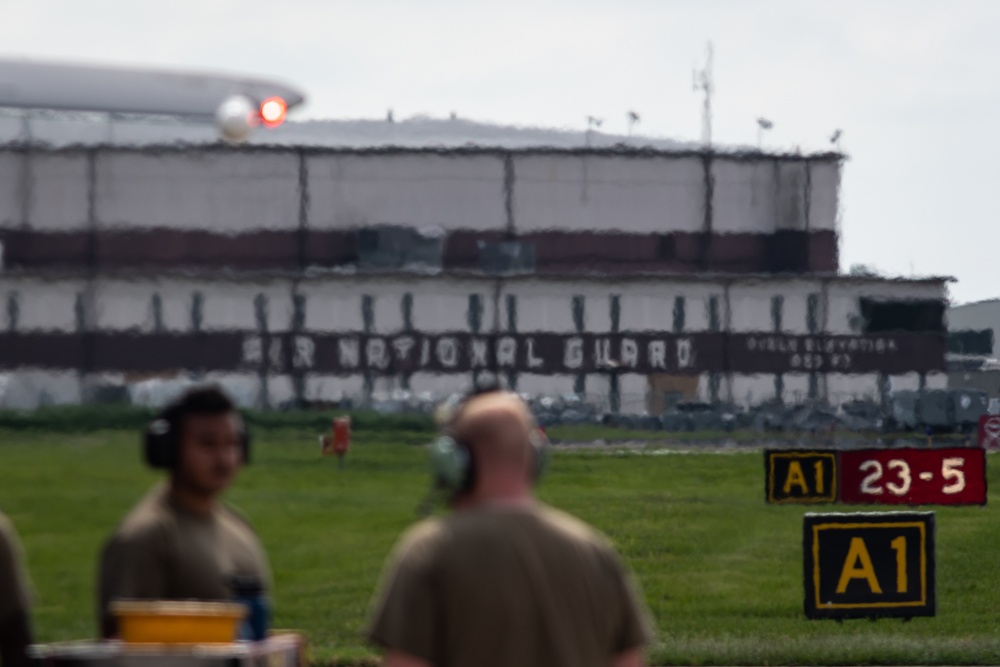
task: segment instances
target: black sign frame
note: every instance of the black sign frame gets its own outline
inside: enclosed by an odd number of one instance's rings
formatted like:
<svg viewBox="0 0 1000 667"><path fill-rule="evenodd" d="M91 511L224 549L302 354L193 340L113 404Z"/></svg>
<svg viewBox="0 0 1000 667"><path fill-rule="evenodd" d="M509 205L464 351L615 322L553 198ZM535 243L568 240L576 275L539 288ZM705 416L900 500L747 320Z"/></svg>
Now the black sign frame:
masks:
<svg viewBox="0 0 1000 667"><path fill-rule="evenodd" d="M839 501L839 459L836 450L769 449L764 450L765 477L765 499L768 504L831 504ZM813 489L818 489L817 481L821 482L824 489L823 494L817 492L811 495L798 496L786 494L783 489L779 492L778 463L782 459L789 459L799 461L810 461L814 465L818 460L829 461L829 469L824 469L818 479L814 467L812 477L807 474L804 480L808 486L811 481Z"/></svg>
<svg viewBox="0 0 1000 667"><path fill-rule="evenodd" d="M803 571L805 616L810 619L826 619L936 616L935 512L881 512L877 513L806 513L803 522ZM910 536L917 538L915 550L911 548ZM845 555L845 537L849 540ZM911 579L917 588L911 590Z"/></svg>

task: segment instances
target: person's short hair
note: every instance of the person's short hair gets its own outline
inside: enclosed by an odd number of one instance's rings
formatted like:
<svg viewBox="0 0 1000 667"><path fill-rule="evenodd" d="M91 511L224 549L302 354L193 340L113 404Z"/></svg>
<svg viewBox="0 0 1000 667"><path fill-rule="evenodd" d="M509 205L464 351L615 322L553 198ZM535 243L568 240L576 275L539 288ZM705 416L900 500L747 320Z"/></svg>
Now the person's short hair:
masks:
<svg viewBox="0 0 1000 667"><path fill-rule="evenodd" d="M471 385L459 394L453 396L448 400L438 405L434 413L434 421L439 429L444 430L449 428L465 405L474 398L484 394L505 391L505 388L495 376L483 373Z"/></svg>
<svg viewBox="0 0 1000 667"><path fill-rule="evenodd" d="M463 397L463 402L467 402L476 396L489 393L505 391L506 389L497 377L491 374L482 374L473 382L471 387L466 391Z"/></svg>
<svg viewBox="0 0 1000 667"><path fill-rule="evenodd" d="M237 411L236 405L226 392L217 384L193 386L185 391L165 408L160 418L167 421L172 432L179 436L183 433L184 421L191 416L211 416L228 414Z"/></svg>

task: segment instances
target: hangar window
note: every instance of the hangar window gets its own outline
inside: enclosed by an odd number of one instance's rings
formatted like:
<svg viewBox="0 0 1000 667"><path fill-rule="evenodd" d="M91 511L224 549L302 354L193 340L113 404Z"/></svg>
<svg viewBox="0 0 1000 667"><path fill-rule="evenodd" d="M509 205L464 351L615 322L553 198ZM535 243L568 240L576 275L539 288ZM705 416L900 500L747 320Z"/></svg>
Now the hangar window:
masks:
<svg viewBox="0 0 1000 667"><path fill-rule="evenodd" d="M859 301L863 333L922 332L945 333L944 317L945 313L945 303L941 300L922 299L918 300L876 300L862 297Z"/></svg>
<svg viewBox="0 0 1000 667"><path fill-rule="evenodd" d="M994 338L992 329L982 330L965 330L949 331L947 338L947 352L955 354L980 355L989 355L993 354Z"/></svg>
<svg viewBox="0 0 1000 667"><path fill-rule="evenodd" d="M506 241L493 243L484 241L479 241L479 267L482 272L491 274L528 273L534 273L536 262L535 245L518 241Z"/></svg>
<svg viewBox="0 0 1000 667"><path fill-rule="evenodd" d="M360 269L397 270L409 268L441 268L444 245L444 232L436 228L416 228L397 226L377 226L358 230L357 235L358 263Z"/></svg>

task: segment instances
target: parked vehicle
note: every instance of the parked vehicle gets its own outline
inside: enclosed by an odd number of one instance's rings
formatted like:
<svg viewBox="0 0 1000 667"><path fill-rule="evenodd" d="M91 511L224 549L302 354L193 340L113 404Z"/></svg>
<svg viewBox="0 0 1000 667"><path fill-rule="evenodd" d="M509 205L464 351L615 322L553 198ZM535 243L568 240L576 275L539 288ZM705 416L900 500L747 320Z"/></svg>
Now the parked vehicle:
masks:
<svg viewBox="0 0 1000 667"><path fill-rule="evenodd" d="M892 396L892 419L896 428L904 430L942 432L971 432L977 428L979 417L987 412L989 398L987 392L971 389L933 389L931 390L906 390L894 392Z"/></svg>

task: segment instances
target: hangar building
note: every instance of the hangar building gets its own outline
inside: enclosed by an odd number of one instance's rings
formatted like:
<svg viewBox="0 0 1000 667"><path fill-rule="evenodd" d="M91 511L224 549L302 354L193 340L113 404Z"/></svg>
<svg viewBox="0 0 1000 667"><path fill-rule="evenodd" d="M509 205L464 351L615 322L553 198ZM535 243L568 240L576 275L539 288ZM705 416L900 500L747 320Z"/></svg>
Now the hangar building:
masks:
<svg viewBox="0 0 1000 667"><path fill-rule="evenodd" d="M655 411L673 397L754 405L777 397L785 401L878 398L893 389L945 386L945 278L897 280L843 275L838 270L839 154L776 154L598 134L498 127L457 120L291 122L243 146L220 145L206 129L178 124L43 117L28 129L14 118L0 118L0 329L4 392L0 403L16 407L87 400L98 387L171 376L216 378L233 388L246 405L372 397L401 389L441 396L460 387L479 371L496 371L523 393L582 393L613 411Z"/></svg>

